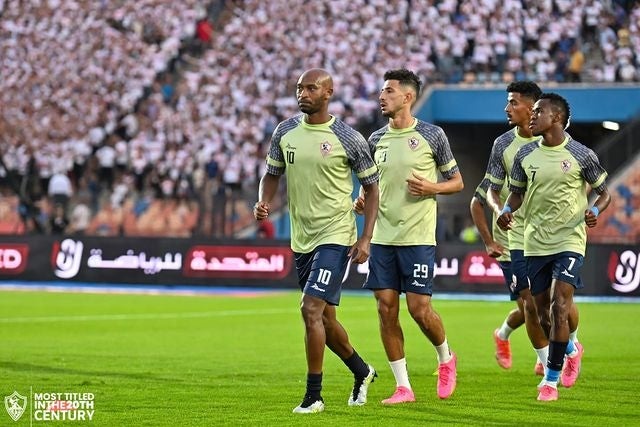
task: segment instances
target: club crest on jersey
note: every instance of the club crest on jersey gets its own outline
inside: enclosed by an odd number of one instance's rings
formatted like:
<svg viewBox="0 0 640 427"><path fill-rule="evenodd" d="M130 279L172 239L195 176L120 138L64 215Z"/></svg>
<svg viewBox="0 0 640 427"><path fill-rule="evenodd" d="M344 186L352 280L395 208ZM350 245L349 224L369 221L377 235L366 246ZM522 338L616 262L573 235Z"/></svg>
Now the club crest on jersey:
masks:
<svg viewBox="0 0 640 427"><path fill-rule="evenodd" d="M416 150L419 144L418 138L412 137L408 140L408 145L411 150Z"/></svg>
<svg viewBox="0 0 640 427"><path fill-rule="evenodd" d="M571 166L572 165L570 161L565 159L561 163L561 168L564 173L568 172L570 170Z"/></svg>
<svg viewBox="0 0 640 427"><path fill-rule="evenodd" d="M327 141L325 141L320 144L320 151L323 157L325 157L331 152L332 148L332 145Z"/></svg>

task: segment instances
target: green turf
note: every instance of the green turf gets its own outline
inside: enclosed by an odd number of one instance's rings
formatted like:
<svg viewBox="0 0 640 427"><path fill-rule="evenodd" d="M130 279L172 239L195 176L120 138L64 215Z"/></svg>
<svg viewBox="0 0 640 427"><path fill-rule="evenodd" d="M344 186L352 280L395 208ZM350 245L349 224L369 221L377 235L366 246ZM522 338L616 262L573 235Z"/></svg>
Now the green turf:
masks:
<svg viewBox="0 0 640 427"><path fill-rule="evenodd" d="M22 292L0 292L0 399L14 391L28 395L31 386L34 392L90 392L95 394L94 426L191 426L244 425L267 426L304 425L366 426L431 425L555 425L578 426L639 425L640 367L636 326L640 317L640 305L581 303L580 339L585 347L582 373L574 389L560 389L560 401L547 403L536 402L538 377L532 375L535 358L522 329L511 335L515 366L509 371L501 370L494 361L492 333L513 306L507 302L433 301L443 319L451 346L458 355L458 386L452 398L440 402L435 391L436 355L431 345L422 337L404 309L401 314L405 332L407 360L418 403L388 408L377 403L391 394L395 385L379 339L375 303L369 295L345 295L338 313L359 353L377 368L379 377L370 389L368 405L351 409L346 403L353 379L344 366L332 353L326 351L323 393L327 408L323 414L295 415L290 412L299 402L304 391L305 367L302 324L298 310L299 295L293 292L255 298L77 294ZM0 425L29 426L28 413L15 423L0 406ZM52 425L80 425L89 423L56 422Z"/></svg>

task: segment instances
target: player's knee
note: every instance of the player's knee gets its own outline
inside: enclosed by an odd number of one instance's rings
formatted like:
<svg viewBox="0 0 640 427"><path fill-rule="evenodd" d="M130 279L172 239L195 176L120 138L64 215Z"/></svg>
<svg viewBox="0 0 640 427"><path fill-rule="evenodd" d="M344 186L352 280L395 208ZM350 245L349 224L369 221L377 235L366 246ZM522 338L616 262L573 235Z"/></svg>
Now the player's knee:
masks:
<svg viewBox="0 0 640 427"><path fill-rule="evenodd" d="M324 317L322 312L316 307L312 305L306 304L303 303L300 308L303 320L307 326L318 324L324 324Z"/></svg>
<svg viewBox="0 0 640 427"><path fill-rule="evenodd" d="M379 299L377 303L377 307L379 316L382 322L391 322L398 318L398 308L397 304L391 303L385 300Z"/></svg>
<svg viewBox="0 0 640 427"><path fill-rule="evenodd" d="M414 306L409 306L408 310L411 316L417 323L425 326L426 328L428 325L428 319L432 316L431 310L432 312L430 305L416 305Z"/></svg>

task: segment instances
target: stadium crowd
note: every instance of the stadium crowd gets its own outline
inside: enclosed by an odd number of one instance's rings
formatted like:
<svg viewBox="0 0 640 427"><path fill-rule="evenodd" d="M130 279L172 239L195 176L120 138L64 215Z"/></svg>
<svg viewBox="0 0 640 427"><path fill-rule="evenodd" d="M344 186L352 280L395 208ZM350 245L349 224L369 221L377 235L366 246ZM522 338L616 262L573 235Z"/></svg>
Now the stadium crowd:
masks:
<svg viewBox="0 0 640 427"><path fill-rule="evenodd" d="M640 82L640 2L584 0L470 0L412 1L363 0L318 2L241 0L224 2L224 10L217 21L205 15L212 2L201 0L84 1L41 0L29 2L0 2L0 102L3 106L0 116L1 155L0 233L22 233L36 226L23 219L32 217L52 231L110 235L230 235L252 222L244 194L253 199L256 179L261 175L267 142L279 119L297 113L293 78L312 65L335 71L337 92L330 110L367 134L378 124L377 99L382 73L389 68L410 67L426 82L460 84L502 83L525 78L545 84L571 82Z"/></svg>

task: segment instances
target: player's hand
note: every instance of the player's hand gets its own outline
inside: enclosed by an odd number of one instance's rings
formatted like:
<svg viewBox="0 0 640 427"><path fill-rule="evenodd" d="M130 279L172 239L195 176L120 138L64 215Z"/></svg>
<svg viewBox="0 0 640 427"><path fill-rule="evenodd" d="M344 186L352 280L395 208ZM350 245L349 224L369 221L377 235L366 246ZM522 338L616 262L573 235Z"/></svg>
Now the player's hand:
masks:
<svg viewBox="0 0 640 427"><path fill-rule="evenodd" d="M514 223L513 214L510 212L505 212L500 215L497 219L496 223L502 230L507 231L512 229L513 221Z"/></svg>
<svg viewBox="0 0 640 427"><path fill-rule="evenodd" d="M354 200L353 205L353 210L359 215L363 215L364 213L365 202L363 196L359 196Z"/></svg>
<svg viewBox="0 0 640 427"><path fill-rule="evenodd" d="M494 241L490 243L485 245L486 249L488 255L493 258L497 258L500 256L505 254L505 248L499 243Z"/></svg>
<svg viewBox="0 0 640 427"><path fill-rule="evenodd" d="M428 196L432 196L437 194L436 183L430 181L420 176L414 172L412 172L412 176L407 179L408 189L409 193L413 196L419 197Z"/></svg>
<svg viewBox="0 0 640 427"><path fill-rule="evenodd" d="M268 203L261 201L257 201L259 202L256 202L253 208L253 213L256 220L262 220L268 217L270 210L270 206Z"/></svg>
<svg viewBox="0 0 640 427"><path fill-rule="evenodd" d="M357 264L361 264L365 262L369 258L370 250L370 238L360 237L354 245L349 249L348 255L353 263Z"/></svg>
<svg viewBox="0 0 640 427"><path fill-rule="evenodd" d="M597 224L597 218L593 211L589 209L585 211L585 215L584 219L586 224L589 228L594 228Z"/></svg>

